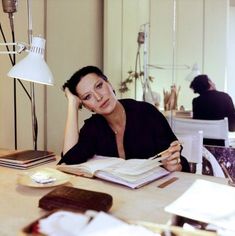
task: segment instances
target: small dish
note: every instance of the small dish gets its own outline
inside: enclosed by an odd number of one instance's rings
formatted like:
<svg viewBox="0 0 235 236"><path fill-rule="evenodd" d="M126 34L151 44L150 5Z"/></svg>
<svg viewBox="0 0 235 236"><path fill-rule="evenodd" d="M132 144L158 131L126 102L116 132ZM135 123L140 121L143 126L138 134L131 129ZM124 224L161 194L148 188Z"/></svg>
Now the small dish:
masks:
<svg viewBox="0 0 235 236"><path fill-rule="evenodd" d="M18 184L30 187L44 188L48 187L52 187L64 184L70 181L70 176L62 172L55 169L46 167L47 168L40 168L33 171L27 172L23 174L18 177ZM37 181L36 182L34 176L43 176L41 175L48 176L48 179L49 177L51 181L43 181L46 183L41 183Z"/></svg>

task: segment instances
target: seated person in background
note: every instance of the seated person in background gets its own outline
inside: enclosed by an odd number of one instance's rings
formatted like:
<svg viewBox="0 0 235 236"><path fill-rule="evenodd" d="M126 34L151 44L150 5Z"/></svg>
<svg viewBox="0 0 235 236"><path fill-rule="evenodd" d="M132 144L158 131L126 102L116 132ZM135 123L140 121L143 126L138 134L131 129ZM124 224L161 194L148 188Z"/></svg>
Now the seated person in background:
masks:
<svg viewBox="0 0 235 236"><path fill-rule="evenodd" d="M59 163L74 164L78 164L86 161L96 155L115 157L127 159L135 158L137 159L148 158L168 148L168 152L164 155L169 157L163 162L163 166L170 171L184 171L189 172L189 165L186 159L180 155L181 151L181 146L164 116L152 105L146 102L142 102L131 99L117 99L112 86L107 78L99 68L92 66L87 66L75 72L72 76L63 86L64 91L68 101L68 111L66 124L62 157ZM91 117L86 120L79 133L78 123L78 110L81 105L94 113Z"/></svg>
<svg viewBox="0 0 235 236"><path fill-rule="evenodd" d="M209 79L207 75L203 74L195 77L193 81L191 82L190 87L194 92L199 94L199 96L193 99L192 103L193 117L195 119L213 120L217 120L222 119L226 117L228 118L229 126L229 131L235 131L235 110L233 102L230 96L226 92L217 91L214 83Z"/></svg>

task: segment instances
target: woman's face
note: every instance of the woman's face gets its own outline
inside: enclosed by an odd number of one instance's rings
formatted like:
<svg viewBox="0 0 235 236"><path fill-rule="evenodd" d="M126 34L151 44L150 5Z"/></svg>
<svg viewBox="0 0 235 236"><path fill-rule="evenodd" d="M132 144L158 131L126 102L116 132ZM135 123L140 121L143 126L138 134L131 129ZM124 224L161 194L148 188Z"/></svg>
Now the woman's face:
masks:
<svg viewBox="0 0 235 236"><path fill-rule="evenodd" d="M95 112L96 113L103 115L107 115L111 113L114 109L116 105L117 101L116 97L113 91L113 89L110 83L106 81L105 80L94 73L90 73L83 77L77 85L76 90L80 99L81 99L82 103L86 108Z"/></svg>

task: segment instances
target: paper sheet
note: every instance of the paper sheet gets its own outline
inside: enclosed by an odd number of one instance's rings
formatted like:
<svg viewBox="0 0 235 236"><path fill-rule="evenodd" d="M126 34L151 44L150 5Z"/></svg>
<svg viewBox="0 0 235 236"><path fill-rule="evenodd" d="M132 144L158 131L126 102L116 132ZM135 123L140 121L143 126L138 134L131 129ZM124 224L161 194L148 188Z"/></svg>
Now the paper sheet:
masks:
<svg viewBox="0 0 235 236"><path fill-rule="evenodd" d="M190 188L182 195L176 200L165 208L166 211L171 213L177 215L200 221L207 223L210 223L223 228L235 231L235 188L225 185L203 180L196 180Z"/></svg>
<svg viewBox="0 0 235 236"><path fill-rule="evenodd" d="M158 234L153 232L142 226L134 225L130 225L106 213L102 212L97 213L91 221L89 216L85 214L85 215L78 213L69 212L63 211L58 212L54 213L47 218L39 220L39 226L40 232L48 236L78 236L76 235L85 236L101 236L105 235L114 236L124 235L147 236L161 236Z"/></svg>

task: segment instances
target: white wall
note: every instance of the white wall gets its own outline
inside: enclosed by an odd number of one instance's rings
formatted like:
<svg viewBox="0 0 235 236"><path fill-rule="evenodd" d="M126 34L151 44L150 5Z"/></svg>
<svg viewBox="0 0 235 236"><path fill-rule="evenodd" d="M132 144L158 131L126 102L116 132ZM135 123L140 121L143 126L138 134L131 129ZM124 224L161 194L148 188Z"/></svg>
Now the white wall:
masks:
<svg viewBox="0 0 235 236"><path fill-rule="evenodd" d="M227 87L227 91L230 95L235 103L235 6L231 7L230 6L230 10L229 25L230 25L229 30L230 28L229 35L229 45L228 62L229 62L228 67L228 74Z"/></svg>
<svg viewBox="0 0 235 236"><path fill-rule="evenodd" d="M45 87L41 85L36 85L36 109L39 127L38 144L39 149L47 149L56 152L58 155L62 149L63 135L67 105L65 96L61 90L61 86L76 70L85 65L92 64L102 67L102 60L103 18L102 14L103 10L103 3L99 0L71 0L67 1L61 0L50 0L46 1L38 0L32 0L33 26L34 35L41 35L47 38L46 46L47 50L47 62L54 75L55 85L51 87ZM7 56L0 55L0 65L1 63L0 75L0 148L5 148L14 149L13 102L13 87L11 79L7 78L6 73L11 67ZM33 149L32 136L30 102L18 84L17 86L17 102L18 108L17 112L18 134L18 149ZM16 41L23 41L27 42L27 15L26 0L19 1L18 10L14 15L16 36ZM9 30L8 15L1 12L0 19L6 33L9 37ZM80 113L80 127L85 117L90 115L85 110ZM29 83L25 82L26 87L29 88ZM19 59L24 55L16 57ZM10 36L7 41L11 41Z"/></svg>
<svg viewBox="0 0 235 236"><path fill-rule="evenodd" d="M156 21L156 27L151 23L150 31L151 35L149 57L151 63L172 64L173 60L172 53L172 0L104 0L104 23L103 19L103 1L97 0L49 0L45 1L39 0L32 1L34 35L41 35L47 38L47 60L55 78L55 87L45 87L41 85L36 85L36 93L37 111L39 126L39 136L38 145L41 150L45 148L59 154L62 148L64 126L67 108L66 99L61 90L62 84L79 68L88 64L93 64L100 67L104 66L104 71L110 79L116 90L118 97L134 97L134 87L132 86L130 92L123 95L118 92L120 81L126 79L128 69L134 69L135 59L137 48L137 36L141 25L149 21ZM177 46L175 63L191 65L197 62L203 71L213 77L219 89L224 90L224 70L226 59L226 25L228 8L227 6L228 0L205 0L207 15L205 30L210 29L203 40L203 20L202 16L203 0L177 0ZM13 95L13 89L12 80L5 75L11 66L7 55L0 55L0 148L14 148ZM18 116L17 120L18 128L18 149L32 149L31 113L30 104L21 87L17 84L17 94ZM188 82L183 79L189 71L176 71L174 77L172 71L151 70L151 74L155 76L155 81L152 87L162 95L162 89L171 86L173 76L178 85L182 85L181 94L187 94L179 98L180 104L190 107L192 97L194 96L188 86ZM20 0L18 8L18 12L14 14L16 37L17 41L27 41L27 21L26 0ZM9 41L11 41L8 18L7 14L1 12L0 20ZM228 82L228 91L234 95L234 76L230 76ZM84 118L91 114L83 110L79 117L81 126ZM138 98L142 98L140 85L137 92ZM25 86L29 89L29 82L24 82ZM233 15L231 14L230 22L234 22ZM220 37L216 37L216 33L220 33ZM234 38L232 31L230 36ZM20 59L24 55L16 57Z"/></svg>
<svg viewBox="0 0 235 236"><path fill-rule="evenodd" d="M127 78L129 70L134 70L135 66L135 60L137 49L137 38L140 26L148 22L149 22L149 0L122 0L118 1L112 0L104 0L104 70L106 74L107 74L115 89L118 97L135 97L134 83L130 85L130 91L124 94L120 94L118 90L120 86L120 82ZM140 84L138 84L139 88L137 92L137 98L141 98L141 89Z"/></svg>
<svg viewBox="0 0 235 236"><path fill-rule="evenodd" d="M67 108L67 101L61 89L61 87L66 80L77 70L81 67L87 65L96 65L102 68L102 60L103 18L102 14L103 10L103 5L101 0L69 0L69 2L62 0L48 0L47 27L48 62L54 73L56 83L54 87L48 88L48 110L47 137L48 149L53 150L60 151L62 147L64 127ZM84 110L79 115L80 125L82 125L84 118L91 114Z"/></svg>

